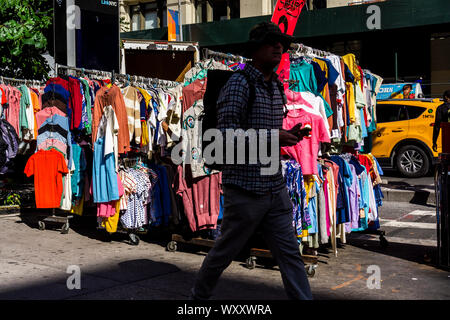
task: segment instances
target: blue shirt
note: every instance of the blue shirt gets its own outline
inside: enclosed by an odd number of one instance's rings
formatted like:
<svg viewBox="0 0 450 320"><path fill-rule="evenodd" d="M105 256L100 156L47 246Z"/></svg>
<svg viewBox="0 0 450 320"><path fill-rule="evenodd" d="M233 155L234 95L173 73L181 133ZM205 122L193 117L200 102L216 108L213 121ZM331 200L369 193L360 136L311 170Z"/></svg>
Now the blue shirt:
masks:
<svg viewBox="0 0 450 320"><path fill-rule="evenodd" d="M94 203L105 203L116 200L119 200L119 192L118 187L117 174L115 171L115 157L113 152L104 156L104 138L99 137L94 145L94 162L92 172L92 186Z"/></svg>
<svg viewBox="0 0 450 320"><path fill-rule="evenodd" d="M339 183L339 190L337 198L337 224L341 224L343 223L350 222L350 209L349 196L348 191L352 184L353 176L351 170L349 166L345 160L338 156L332 156L331 159L334 162L339 166L339 175L338 179Z"/></svg>
<svg viewBox="0 0 450 320"><path fill-rule="evenodd" d="M62 86L58 84L48 84L44 89L44 93L51 92L55 92L57 93L65 99L64 103L69 104L70 97L70 93Z"/></svg>
<svg viewBox="0 0 450 320"><path fill-rule="evenodd" d="M167 226L171 212L171 203L169 185L167 173L166 168L157 165L153 165L149 167L156 172L158 176L158 180L153 189L153 194L152 209L154 220L153 225L157 226L162 225Z"/></svg>

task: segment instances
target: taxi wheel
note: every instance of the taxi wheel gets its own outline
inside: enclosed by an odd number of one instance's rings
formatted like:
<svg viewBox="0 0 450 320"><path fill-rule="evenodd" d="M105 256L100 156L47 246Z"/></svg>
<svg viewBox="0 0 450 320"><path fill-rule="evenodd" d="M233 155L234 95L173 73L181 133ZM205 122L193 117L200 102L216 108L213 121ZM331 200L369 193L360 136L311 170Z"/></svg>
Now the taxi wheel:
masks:
<svg viewBox="0 0 450 320"><path fill-rule="evenodd" d="M413 178L422 177L428 172L430 167L430 163L428 158L425 152L421 148L414 145L408 145L404 146L400 149L396 158L396 164L398 169L402 175L408 177Z"/></svg>

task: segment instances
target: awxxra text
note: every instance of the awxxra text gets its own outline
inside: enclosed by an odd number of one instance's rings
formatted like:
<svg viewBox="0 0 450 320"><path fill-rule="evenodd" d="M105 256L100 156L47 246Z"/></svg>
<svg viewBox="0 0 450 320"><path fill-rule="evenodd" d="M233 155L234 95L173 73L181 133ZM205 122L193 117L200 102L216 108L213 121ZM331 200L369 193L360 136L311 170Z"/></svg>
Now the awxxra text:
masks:
<svg viewBox="0 0 450 320"><path fill-rule="evenodd" d="M220 307L198 306L190 306L186 304L184 306L178 307L177 314L180 315L198 315L207 318L212 314L216 314L219 313L223 315L262 315L273 314L269 305L220 305Z"/></svg>

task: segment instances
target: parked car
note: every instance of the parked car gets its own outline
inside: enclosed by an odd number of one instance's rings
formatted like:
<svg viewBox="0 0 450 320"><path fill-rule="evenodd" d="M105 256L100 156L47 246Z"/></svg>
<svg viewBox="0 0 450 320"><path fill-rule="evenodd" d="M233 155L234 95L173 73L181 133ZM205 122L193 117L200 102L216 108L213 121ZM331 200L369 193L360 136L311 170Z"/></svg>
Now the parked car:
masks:
<svg viewBox="0 0 450 320"><path fill-rule="evenodd" d="M403 176L415 178L424 176L428 173L435 162L442 149L440 136L437 144L438 148L438 152L433 152L432 147L432 137L436 111L437 107L443 103L441 99L389 99L387 100L378 100L376 108L377 126L377 130L373 134L373 144L372 153L377 159L383 168L393 168L398 170Z"/></svg>

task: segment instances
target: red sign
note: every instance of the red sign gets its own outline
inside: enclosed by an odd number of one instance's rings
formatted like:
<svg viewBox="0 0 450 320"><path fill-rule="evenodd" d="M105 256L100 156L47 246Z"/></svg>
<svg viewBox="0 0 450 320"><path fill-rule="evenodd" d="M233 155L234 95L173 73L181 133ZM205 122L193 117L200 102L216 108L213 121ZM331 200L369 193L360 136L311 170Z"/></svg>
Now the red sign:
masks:
<svg viewBox="0 0 450 320"><path fill-rule="evenodd" d="M276 7L275 7L271 21L278 25L283 33L287 34L292 36L294 32L296 25L302 9L304 7L306 0L278 0Z"/></svg>

